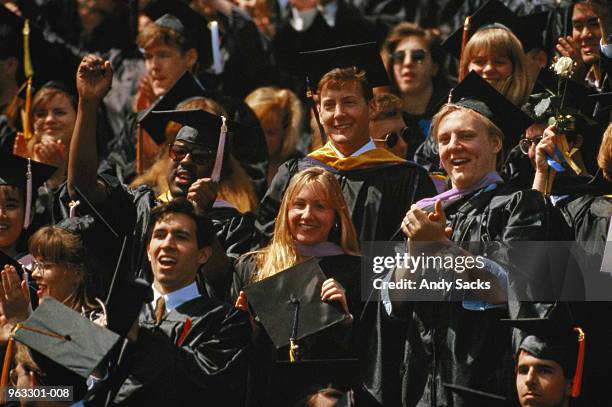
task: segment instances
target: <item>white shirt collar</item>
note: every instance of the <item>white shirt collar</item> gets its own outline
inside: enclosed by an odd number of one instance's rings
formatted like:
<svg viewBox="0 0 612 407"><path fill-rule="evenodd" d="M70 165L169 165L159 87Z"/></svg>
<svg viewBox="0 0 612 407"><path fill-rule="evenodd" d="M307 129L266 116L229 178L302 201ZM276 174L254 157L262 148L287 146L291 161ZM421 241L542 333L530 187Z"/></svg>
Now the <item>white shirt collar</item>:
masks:
<svg viewBox="0 0 612 407"><path fill-rule="evenodd" d="M377 148L374 142L370 137L369 141L353 153L352 152L351 157L355 157L363 154L367 152L368 151L373 150ZM334 147L332 143L329 143L331 147L338 156L338 157L342 158L346 158L346 156L339 151Z"/></svg>
<svg viewBox="0 0 612 407"><path fill-rule="evenodd" d="M154 298L151 304L155 309L156 303L158 298L163 295L165 299L166 307L166 311L168 312L191 300L200 296L197 286L196 282L194 282L187 286L167 294L162 294L156 290L154 284L153 287Z"/></svg>
<svg viewBox="0 0 612 407"><path fill-rule="evenodd" d="M332 1L322 6L320 5L314 8L305 10L299 11L293 7L291 9L291 17L289 21L292 27L298 32L305 31L312 25L318 12L320 12L327 24L331 27L335 26L338 7L337 1Z"/></svg>

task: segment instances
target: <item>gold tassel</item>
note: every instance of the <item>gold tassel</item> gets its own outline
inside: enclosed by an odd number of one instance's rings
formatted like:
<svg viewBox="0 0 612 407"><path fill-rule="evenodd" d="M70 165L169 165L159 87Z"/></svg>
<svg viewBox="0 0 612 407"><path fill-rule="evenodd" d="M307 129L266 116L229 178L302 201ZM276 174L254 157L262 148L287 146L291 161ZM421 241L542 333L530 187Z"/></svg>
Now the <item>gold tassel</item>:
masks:
<svg viewBox="0 0 612 407"><path fill-rule="evenodd" d="M32 78L34 74L33 65L32 65L30 49L30 40L29 42L30 33L29 20L25 19L24 26L22 31L24 43L24 74L27 79L25 107L22 116L23 131L25 140L29 140L32 136L30 122L30 118L32 95Z"/></svg>

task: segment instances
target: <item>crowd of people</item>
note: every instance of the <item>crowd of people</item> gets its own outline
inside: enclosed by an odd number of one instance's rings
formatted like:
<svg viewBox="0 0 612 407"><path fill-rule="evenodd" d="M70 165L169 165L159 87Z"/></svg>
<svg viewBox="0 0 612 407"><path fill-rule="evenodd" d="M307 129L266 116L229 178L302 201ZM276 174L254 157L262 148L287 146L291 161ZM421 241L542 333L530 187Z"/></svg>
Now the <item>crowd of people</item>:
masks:
<svg viewBox="0 0 612 407"><path fill-rule="evenodd" d="M0 341L3 389L71 388L70 398L40 399L32 393L2 393L0 401L7 405L68 405L355 406L450 407L497 406L545 407L608 406L612 331L612 254L605 244L612 239L612 64L612 7L604 0L557 2L502 1L204 0L92 1L80 0L14 0L0 4ZM411 267L397 263L381 272L372 269L373 259L391 249L397 255L453 261ZM404 287L448 282L468 288L416 292Z"/></svg>

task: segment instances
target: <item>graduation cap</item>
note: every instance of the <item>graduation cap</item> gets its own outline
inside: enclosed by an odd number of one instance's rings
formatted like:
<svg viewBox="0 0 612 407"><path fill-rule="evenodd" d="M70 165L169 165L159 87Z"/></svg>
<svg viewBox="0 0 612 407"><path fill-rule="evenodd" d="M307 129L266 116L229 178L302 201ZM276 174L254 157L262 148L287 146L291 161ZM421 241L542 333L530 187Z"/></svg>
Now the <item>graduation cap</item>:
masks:
<svg viewBox="0 0 612 407"><path fill-rule="evenodd" d="M551 48L551 43L553 42L551 30L552 22L552 11L543 11L518 17L525 28L529 31L530 37L527 45L523 45L525 53L532 49L539 48L549 53Z"/></svg>
<svg viewBox="0 0 612 407"><path fill-rule="evenodd" d="M12 147L9 143L5 143L0 150L0 157L2 164L0 167L0 185L7 185L16 186L24 192L25 202L24 228L29 227L31 207L34 201L35 194L39 187L43 185L45 181L51 177L57 168L12 154Z"/></svg>
<svg viewBox="0 0 612 407"><path fill-rule="evenodd" d="M504 407L509 406L505 397L467 387L454 384L443 383L443 386L459 396L463 400L465 405L472 407Z"/></svg>
<svg viewBox="0 0 612 407"><path fill-rule="evenodd" d="M169 28L185 36L198 51L199 62L204 66L210 65L212 58L211 35L208 26L208 22L205 17L190 7L184 1L168 0L153 0L146 5L142 12L150 18L158 25Z"/></svg>
<svg viewBox="0 0 612 407"><path fill-rule="evenodd" d="M504 28L512 32L518 38L522 45L525 52L541 46L542 36L537 34L542 32L545 28L540 25L543 21L540 17L537 21L528 21L529 25L498 0L489 0L475 11L471 16L469 31L469 36L476 32L482 28ZM464 27L462 26L452 33L442 44L445 49L454 56L459 59L461 55Z"/></svg>
<svg viewBox="0 0 612 407"><path fill-rule="evenodd" d="M591 116L595 108L596 100L590 97L593 91L585 86L572 80L565 81L566 86L565 91L566 93L564 103L565 105L581 112L587 116ZM551 68L545 67L540 70L532 94L545 93L550 94L549 90L556 93L559 81L558 75Z"/></svg>
<svg viewBox="0 0 612 407"><path fill-rule="evenodd" d="M571 393L571 397L578 397L580 393L585 353L585 341L586 335L582 328L574 326L568 312L562 312L568 307L562 307L560 312L556 309L546 318L534 318L502 319L501 322L519 329L523 335L518 348L537 358L552 360L560 364L564 371L565 377L573 377Z"/></svg>
<svg viewBox="0 0 612 407"><path fill-rule="evenodd" d="M0 6L0 59L5 59L11 57L19 57L20 43L21 45L20 37L22 21L17 15L13 13L4 6Z"/></svg>
<svg viewBox="0 0 612 407"><path fill-rule="evenodd" d="M159 111L168 111L176 109L177 105L187 99L195 97L205 96L206 92L198 80L189 72L185 72L166 94L163 95L148 108L138 113L138 121L141 127L145 129L148 133L158 145L165 142L165 130L170 118L166 115L153 115L152 112Z"/></svg>
<svg viewBox="0 0 612 407"><path fill-rule="evenodd" d="M318 264L318 260L313 258L244 288L248 301L277 349L287 346L291 340L297 341L321 331L345 320L347 316L337 308L328 303L321 300L321 287L326 278Z"/></svg>
<svg viewBox="0 0 612 407"><path fill-rule="evenodd" d="M73 234L77 235L83 239L87 232L87 231L91 229L95 221L93 217L89 215L86 215L81 217L72 217L66 218L57 223L55 226L63 229Z"/></svg>
<svg viewBox="0 0 612 407"><path fill-rule="evenodd" d="M475 72L471 71L462 82L452 89L449 98L449 102L472 110L486 117L498 127L502 132L504 136L504 151L509 151L517 144L523 132L534 122L529 116L507 99Z"/></svg>
<svg viewBox="0 0 612 407"><path fill-rule="evenodd" d="M160 118L160 120L177 122L183 125L177 134L175 140L207 147L212 152L216 151L216 156L215 163L211 177L214 181L219 181L222 167L227 134L228 131L234 134L243 134L248 131L248 128L236 122L226 120L224 116L219 116L200 109L191 109L187 110L157 111L151 112L151 116Z"/></svg>
<svg viewBox="0 0 612 407"><path fill-rule="evenodd" d="M26 321L16 326L13 335L14 339L82 377L87 378L92 372L105 358L119 341L120 336L98 325L52 298L48 296Z"/></svg>
<svg viewBox="0 0 612 407"><path fill-rule="evenodd" d="M361 70L365 71L367 80L372 87L385 86L389 84L389 80L384 65L380 56L379 48L375 42L363 43L304 52L300 52L299 56L304 75L307 79L309 86L313 87L314 92L320 80L325 74L334 69L339 68L355 67Z"/></svg>
<svg viewBox="0 0 612 407"><path fill-rule="evenodd" d="M63 82L72 84L81 58L78 50L68 44L55 33L44 30L33 21L29 20L30 33L29 38L30 53L34 72L34 85L39 86L51 80L59 80ZM20 62L24 54L22 30L26 19L16 14L4 6L0 6L0 25L6 25L12 27L8 29L2 29L0 32L5 31L8 38L0 36L0 52L4 47L12 48L17 45L18 52L13 49L9 56L19 56ZM17 44L13 38L10 42L5 40L12 38L14 30L17 35Z"/></svg>
<svg viewBox="0 0 612 407"><path fill-rule="evenodd" d="M608 110L612 108L612 92L608 92L604 93L596 93L589 95L589 99L595 104L593 111L593 116L596 116L600 112Z"/></svg>

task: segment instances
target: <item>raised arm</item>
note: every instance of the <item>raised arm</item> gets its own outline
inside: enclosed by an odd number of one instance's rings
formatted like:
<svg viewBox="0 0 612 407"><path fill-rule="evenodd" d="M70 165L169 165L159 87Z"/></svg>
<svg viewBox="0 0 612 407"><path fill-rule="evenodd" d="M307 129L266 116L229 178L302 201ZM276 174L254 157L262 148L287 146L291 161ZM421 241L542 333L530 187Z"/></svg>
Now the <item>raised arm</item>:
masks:
<svg viewBox="0 0 612 407"><path fill-rule="evenodd" d="M95 204L103 201L106 197L104 184L97 179L98 160L96 142L97 110L103 98L110 90L112 79L112 69L110 63L94 55L88 55L83 58L77 72L76 82L79 99L75 126L70 145L68 165L68 190L72 199L78 199L80 195L77 189Z"/></svg>

